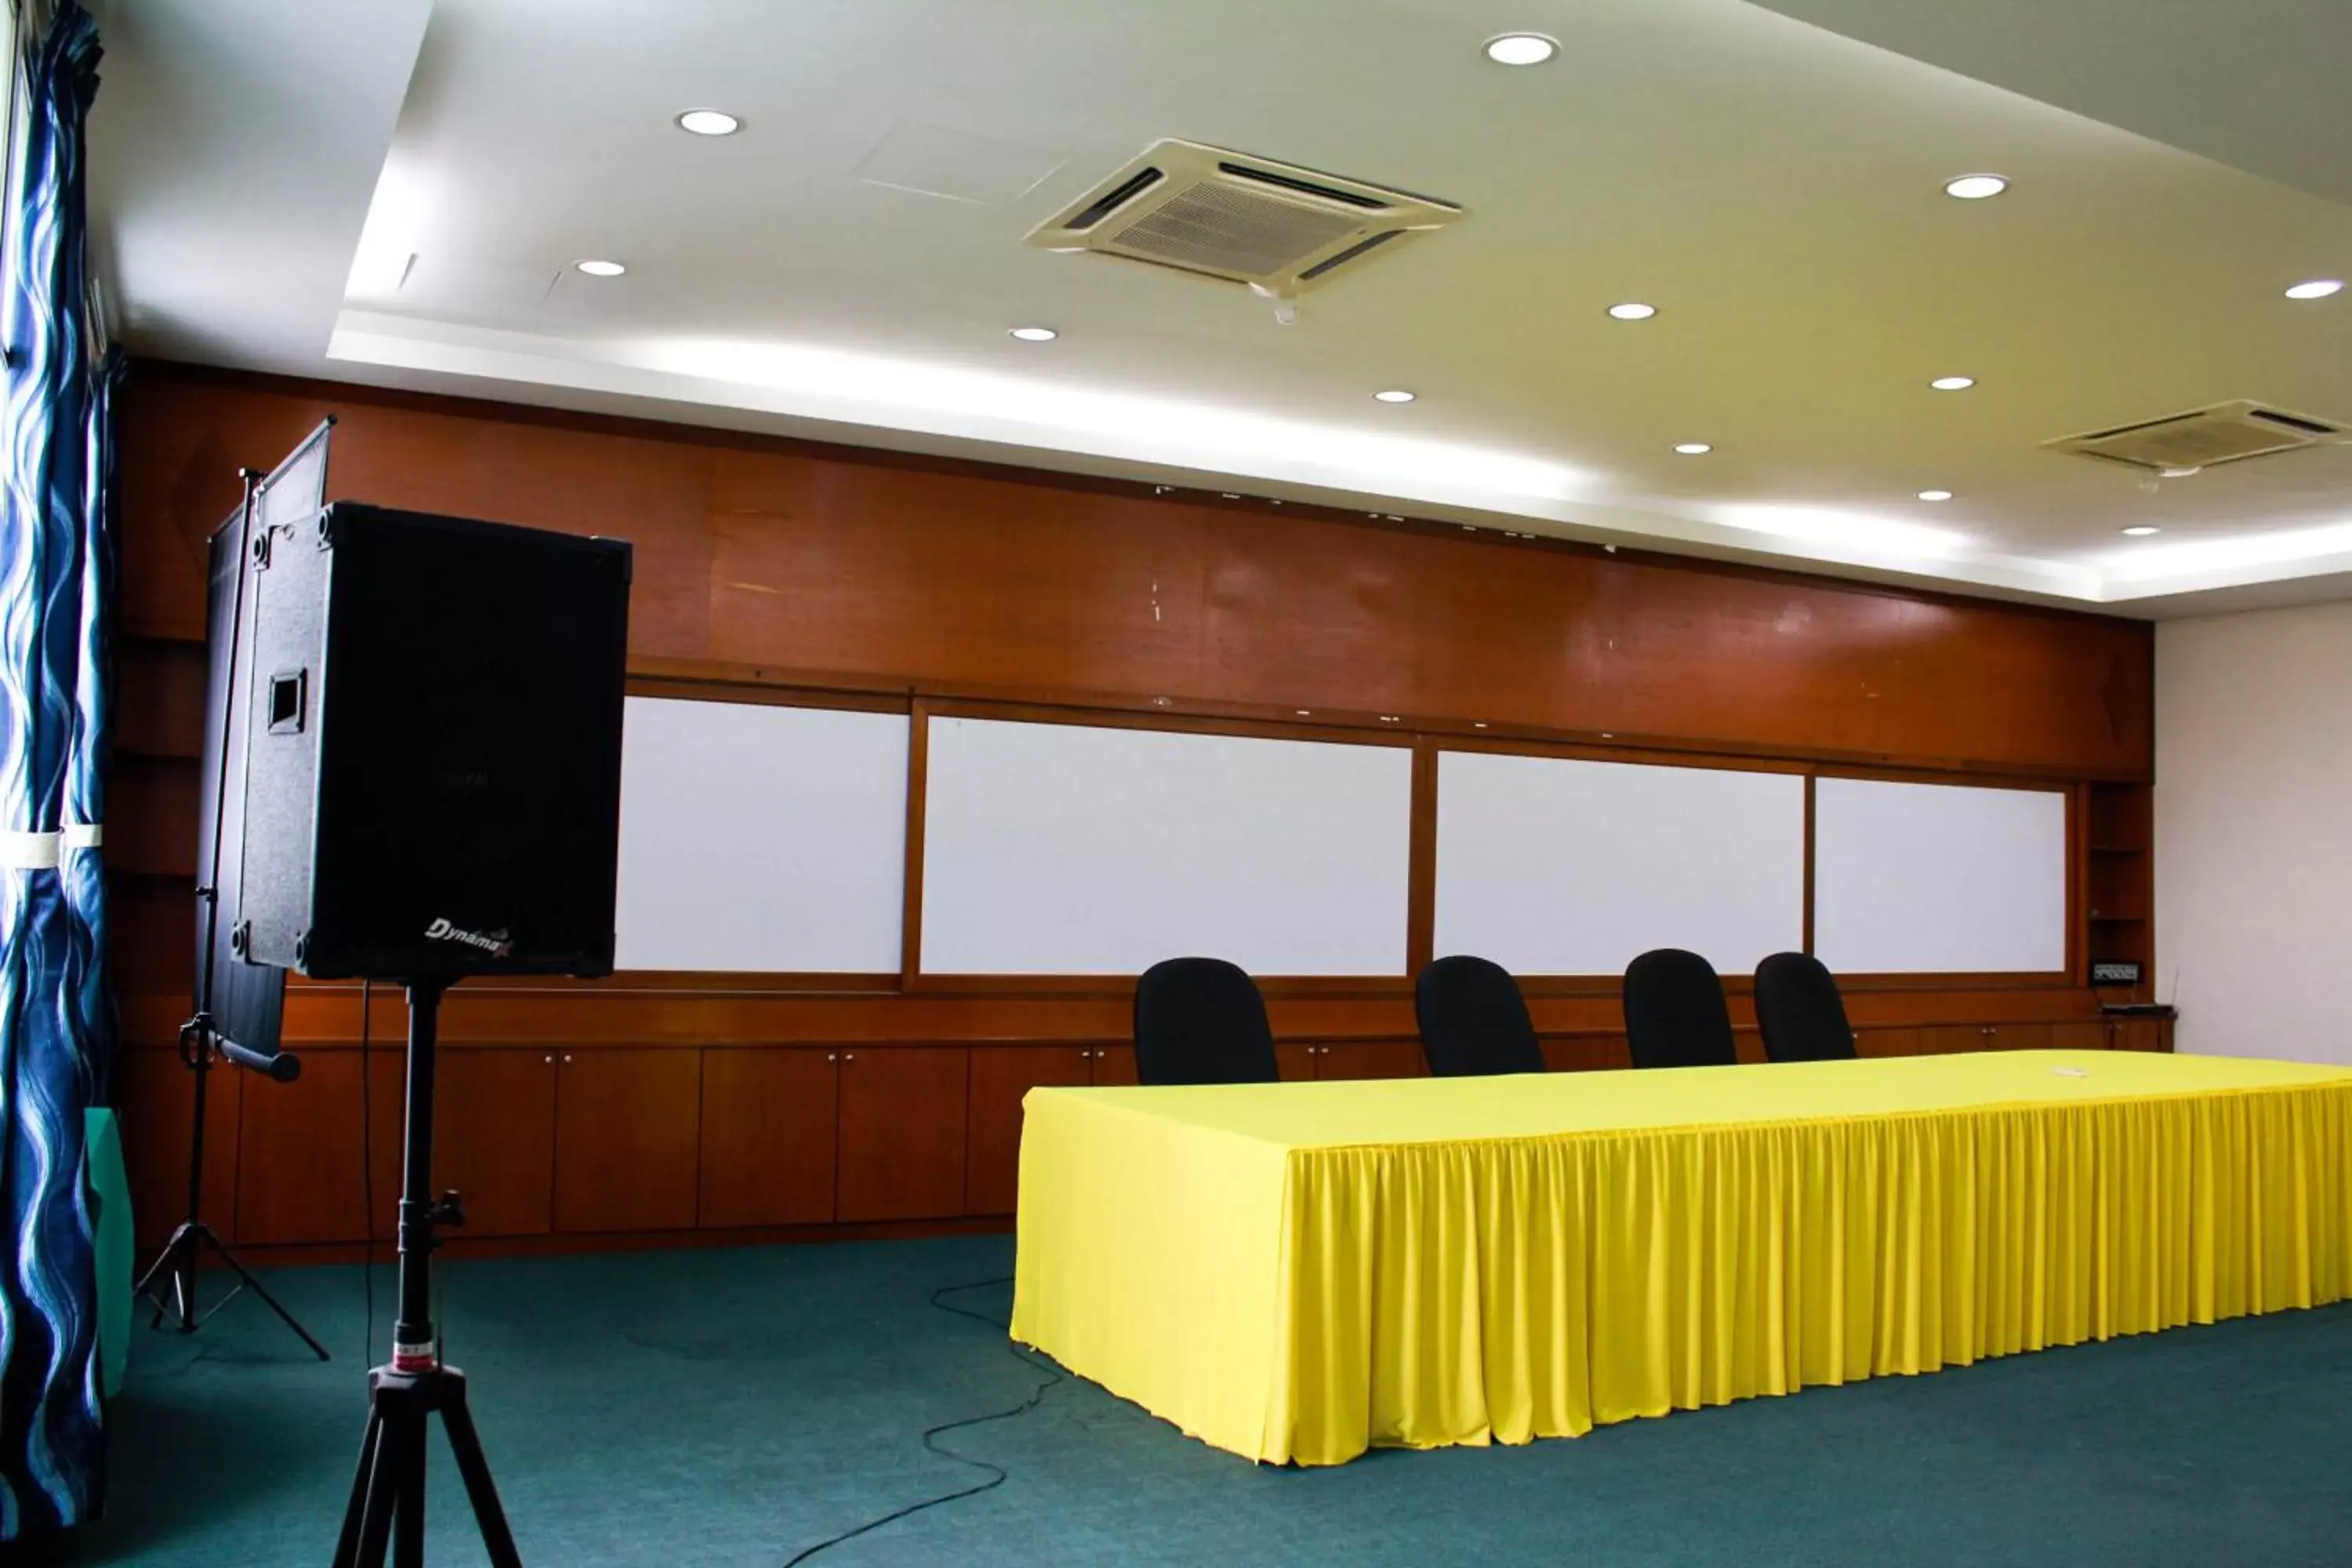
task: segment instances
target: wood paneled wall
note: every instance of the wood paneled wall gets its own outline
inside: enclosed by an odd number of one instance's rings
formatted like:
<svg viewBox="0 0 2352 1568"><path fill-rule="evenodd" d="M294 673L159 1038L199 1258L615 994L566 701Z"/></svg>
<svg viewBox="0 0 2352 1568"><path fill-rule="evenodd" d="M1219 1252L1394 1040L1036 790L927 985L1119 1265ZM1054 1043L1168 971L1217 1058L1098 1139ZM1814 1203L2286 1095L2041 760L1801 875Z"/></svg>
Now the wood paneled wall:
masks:
<svg viewBox="0 0 2352 1568"><path fill-rule="evenodd" d="M125 400L122 716L108 831L128 1049L117 1077L142 1232L169 1226L185 1173L185 1078L166 1047L187 1006L206 535L236 504L238 466L268 466L323 416L338 416L331 495L631 539L637 548L631 662L641 678L1280 721L1357 728L2098 783L2102 803L2143 798L2150 763L2150 635L2143 624L1255 501L692 429L141 363ZM1118 986L1043 993L751 976L625 977L590 984L464 986L445 1013L445 1173L500 1236L768 1235L1002 1215L1023 1087L1131 1074ZM248 1246L338 1244L368 1235L365 1188L387 1209L397 1052L360 1062L356 988L298 986L287 1027L309 1070L290 1088L229 1075L216 1104L211 1218ZM2078 974L2063 984L1899 987L1853 999L1869 1049L1897 1051L2044 1043L2155 1045L2158 1035L2103 1023ZM1323 1077L1404 1071L1418 1063L1403 987L1376 984L1273 997L1288 1072ZM1613 996L1541 996L1537 1018L1558 1065L1607 1065L1622 1056ZM2145 919L2145 873L2119 856L2097 868L2106 905ZM378 1045L398 1039L398 1000L379 990L371 1026ZM379 1170L360 1163L364 1112Z"/></svg>

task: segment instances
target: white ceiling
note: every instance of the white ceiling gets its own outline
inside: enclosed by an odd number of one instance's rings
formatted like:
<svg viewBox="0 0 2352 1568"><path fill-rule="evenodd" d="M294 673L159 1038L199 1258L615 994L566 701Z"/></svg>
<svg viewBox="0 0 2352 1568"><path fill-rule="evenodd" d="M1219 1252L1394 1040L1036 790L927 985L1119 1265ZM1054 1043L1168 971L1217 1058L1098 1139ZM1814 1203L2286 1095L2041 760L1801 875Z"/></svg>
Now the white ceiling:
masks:
<svg viewBox="0 0 2352 1568"><path fill-rule="evenodd" d="M133 348L162 355L1329 500L1531 531L1763 560L2156 615L2352 594L2352 444L2232 465L2147 489L2132 473L2041 449L2046 439L2242 396L2352 424L2352 293L2299 305L2280 291L2300 279L2352 272L2352 127L2332 89L2352 61L2338 0L2241 0L2221 25L2147 24L2145 0L111 0L93 140L93 217ZM1025 248L1021 237L1152 140L1174 134L1444 197L1470 216L1306 297L1291 327L1242 288L1129 263ZM1513 71L1481 58L1484 37L1522 27L1562 39L1557 62ZM707 104L744 117L735 138L689 138L670 118ZM1942 182L1984 169L2014 182L1994 201L1954 202ZM600 282L570 268L590 256L625 261L627 276ZM922 194L926 164L976 201ZM1660 307L1641 324L1603 313L1623 299ZM1061 330L1045 346L1004 336L1030 321ZM1957 372L1979 384L1939 395L1927 382Z"/></svg>

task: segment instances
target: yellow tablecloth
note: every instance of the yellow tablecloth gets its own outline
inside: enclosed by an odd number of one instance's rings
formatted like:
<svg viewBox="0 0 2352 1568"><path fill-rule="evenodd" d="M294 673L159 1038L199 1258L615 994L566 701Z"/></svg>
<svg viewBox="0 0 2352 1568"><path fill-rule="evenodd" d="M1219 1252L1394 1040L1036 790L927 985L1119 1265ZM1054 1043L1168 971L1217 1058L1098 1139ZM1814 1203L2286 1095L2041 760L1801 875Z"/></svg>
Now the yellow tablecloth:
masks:
<svg viewBox="0 0 2352 1568"><path fill-rule="evenodd" d="M1375 1444L1422 1447L1580 1435L1598 1423L2344 1298L2352 1280L2352 1068L2137 1053L2046 1051L1657 1071L1191 1088L1034 1089L1024 1102L1013 1336L1215 1446L1263 1461L1335 1464Z"/></svg>

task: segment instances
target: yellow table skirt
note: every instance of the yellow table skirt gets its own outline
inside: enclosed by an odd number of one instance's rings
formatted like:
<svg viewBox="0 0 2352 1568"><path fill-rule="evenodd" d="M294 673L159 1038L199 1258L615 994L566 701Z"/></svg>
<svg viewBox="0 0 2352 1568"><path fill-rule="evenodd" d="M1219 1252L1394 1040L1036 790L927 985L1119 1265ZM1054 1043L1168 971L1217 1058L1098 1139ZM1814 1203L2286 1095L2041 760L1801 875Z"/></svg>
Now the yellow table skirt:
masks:
<svg viewBox="0 0 2352 1568"><path fill-rule="evenodd" d="M2352 1068L2131 1053L2052 1051L1638 1072L1192 1088L1037 1089L1025 1099L1013 1336L1211 1444L1258 1460L1336 1465L1374 1445L1425 1447L1574 1435L1633 1416L2342 1299L2352 1280Z"/></svg>

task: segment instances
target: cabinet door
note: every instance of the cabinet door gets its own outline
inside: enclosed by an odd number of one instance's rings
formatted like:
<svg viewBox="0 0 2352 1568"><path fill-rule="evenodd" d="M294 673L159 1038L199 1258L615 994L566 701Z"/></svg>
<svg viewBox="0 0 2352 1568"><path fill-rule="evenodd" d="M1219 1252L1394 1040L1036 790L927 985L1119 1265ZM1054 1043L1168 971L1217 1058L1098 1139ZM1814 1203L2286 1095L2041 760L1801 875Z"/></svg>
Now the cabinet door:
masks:
<svg viewBox="0 0 2352 1568"><path fill-rule="evenodd" d="M1539 1042L1548 1069L1556 1072L1588 1070L1609 1070L1631 1068L1632 1063L1626 1038L1621 1035L1545 1036Z"/></svg>
<svg viewBox="0 0 2352 1568"><path fill-rule="evenodd" d="M1912 1056L1923 1053L1922 1030L1907 1027L1867 1027L1855 1031L1857 1054L1864 1058L1885 1058Z"/></svg>
<svg viewBox="0 0 2352 1568"><path fill-rule="evenodd" d="M705 1227L830 1222L835 1216L838 1051L809 1047L714 1047L703 1051L698 1221Z"/></svg>
<svg viewBox="0 0 2352 1568"><path fill-rule="evenodd" d="M966 1172L968 1050L959 1047L882 1047L841 1051L839 1100L836 1217L845 1222L952 1216L962 1212Z"/></svg>
<svg viewBox="0 0 2352 1568"><path fill-rule="evenodd" d="M2050 1048L2053 1042L2053 1026L2046 1023L2004 1023L1985 1027L1984 1048L2005 1050L2034 1050Z"/></svg>
<svg viewBox="0 0 2352 1568"><path fill-rule="evenodd" d="M1419 1041L1343 1042L1316 1047L1317 1078L1323 1079L1399 1079L1428 1076L1425 1058Z"/></svg>
<svg viewBox="0 0 2352 1568"><path fill-rule="evenodd" d="M1277 1071L1281 1081L1310 1081L1316 1078L1320 1047L1305 1045L1278 1042L1276 1047Z"/></svg>
<svg viewBox="0 0 2352 1568"><path fill-rule="evenodd" d="M465 1048L437 1050L436 1063L433 1191L457 1190L467 1215L463 1236L541 1235L551 1228L558 1054L544 1048ZM376 1140L380 1159L389 1143L388 1169L376 1184L374 1222L378 1237L391 1236L400 1174L399 1134L404 1100L404 1053L396 1049L378 1060L374 1106L392 1136Z"/></svg>
<svg viewBox="0 0 2352 1568"><path fill-rule="evenodd" d="M1920 1054L1933 1055L1971 1052L1988 1048L1990 1042L1984 1026L1971 1025L1924 1026L1916 1030Z"/></svg>
<svg viewBox="0 0 2352 1568"><path fill-rule="evenodd" d="M360 1055L353 1050L320 1050L303 1054L301 1077L288 1084L260 1079L240 1086L236 1194L236 1239L247 1245L356 1241L369 1234L362 1149L363 1107ZM219 1092L237 1069L215 1065L207 1094ZM217 1200L207 1196L207 1206L217 1215ZM394 1194L376 1194L381 1205Z"/></svg>
<svg viewBox="0 0 2352 1568"><path fill-rule="evenodd" d="M554 1226L557 1230L595 1232L686 1229L696 1223L700 1051L677 1047L559 1051L555 1129Z"/></svg>
<svg viewBox="0 0 2352 1568"><path fill-rule="evenodd" d="M142 1267L186 1215L195 1078L172 1049L128 1047L116 1058L112 1085L113 1103L121 1126L139 1259ZM239 1137L238 1112L246 1073L220 1066L208 1073L203 1218L233 1242ZM263 1079L260 1089L282 1088Z"/></svg>
<svg viewBox="0 0 2352 1568"><path fill-rule="evenodd" d="M2107 1049L2113 1043L2108 1024L2095 1019L2057 1023L2049 1026L2049 1044L2053 1049Z"/></svg>
<svg viewBox="0 0 2352 1568"><path fill-rule="evenodd" d="M1091 1081L1096 1054L1093 1047L1055 1046L1015 1047L978 1047L970 1052L969 1131L963 1212L975 1215L1003 1215L1015 1212L1024 1096L1034 1086L1080 1086Z"/></svg>
<svg viewBox="0 0 2352 1568"><path fill-rule="evenodd" d="M2171 1024L2169 1020L2140 1018L2117 1020L2113 1026L2116 1048L2147 1051L2168 1051L2171 1049Z"/></svg>
<svg viewBox="0 0 2352 1568"><path fill-rule="evenodd" d="M1092 1059L1092 1082L1098 1086L1133 1086L1139 1081L1135 1050L1132 1046L1096 1047Z"/></svg>

